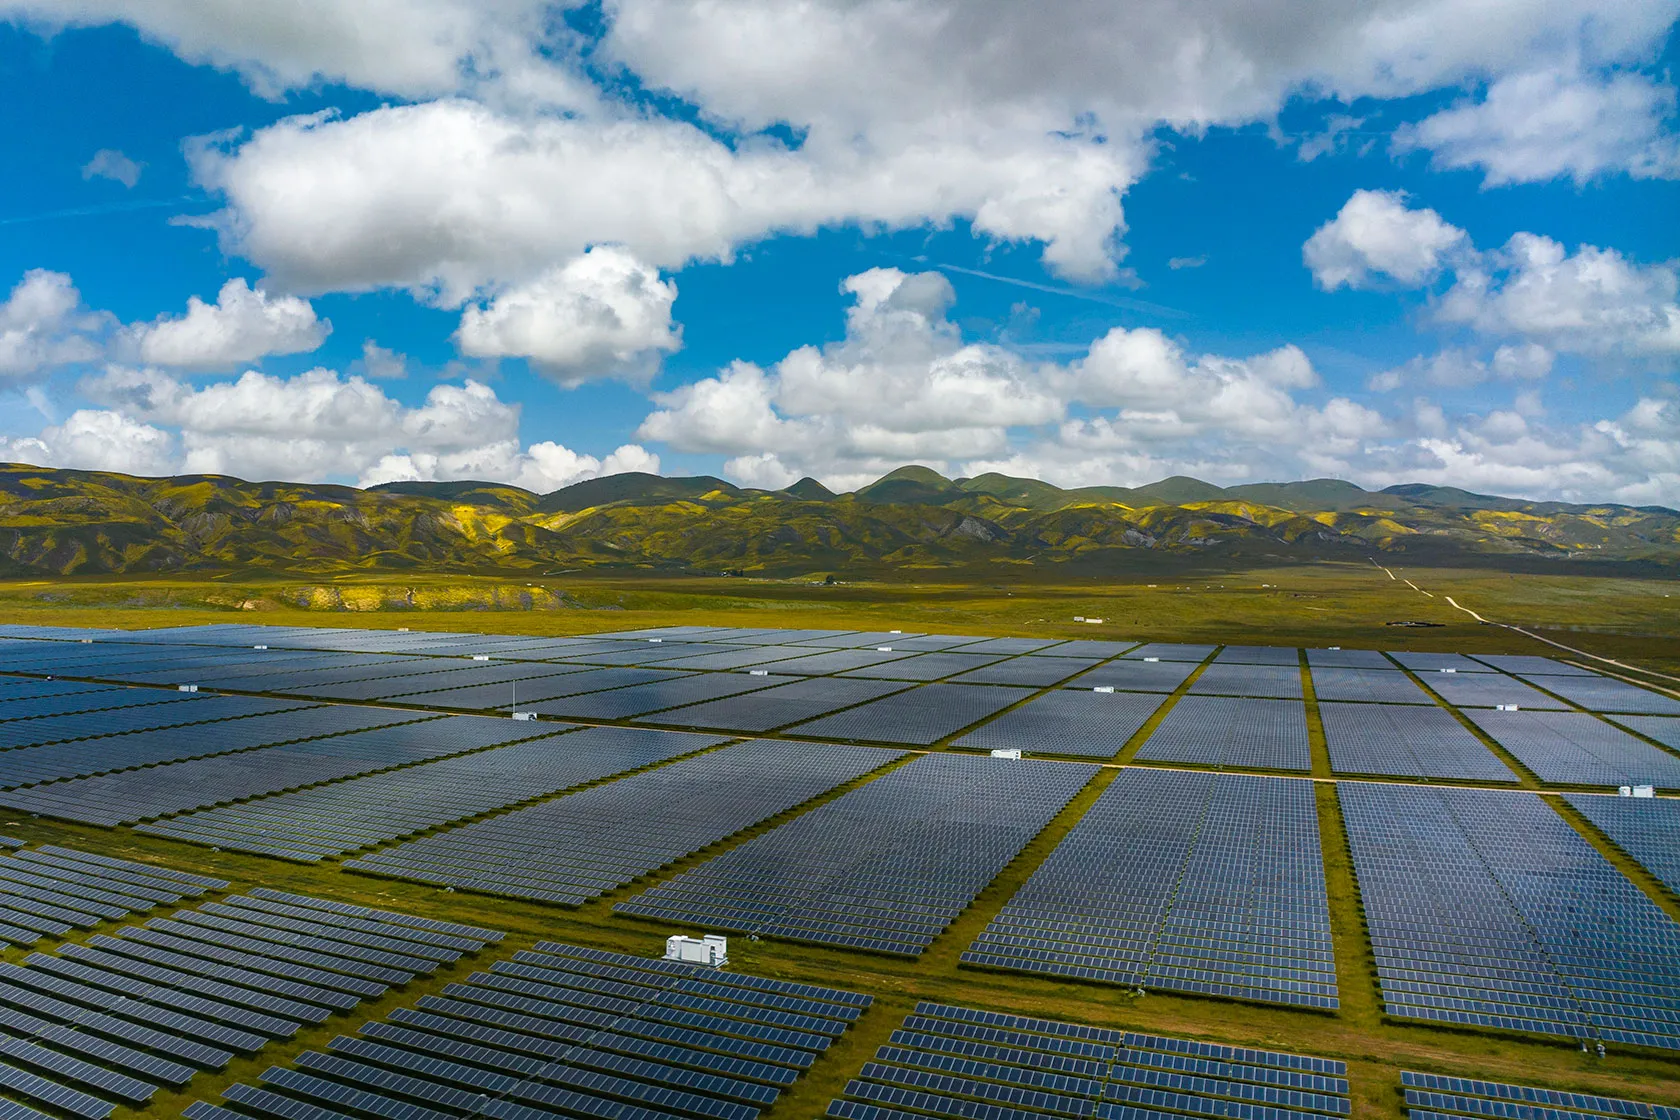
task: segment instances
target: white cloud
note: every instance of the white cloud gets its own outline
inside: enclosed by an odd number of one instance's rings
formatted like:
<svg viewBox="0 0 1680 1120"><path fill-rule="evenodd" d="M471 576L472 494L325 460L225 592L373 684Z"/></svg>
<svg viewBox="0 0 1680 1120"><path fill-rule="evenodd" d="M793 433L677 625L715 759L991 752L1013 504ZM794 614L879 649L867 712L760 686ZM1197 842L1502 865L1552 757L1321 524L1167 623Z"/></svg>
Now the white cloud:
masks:
<svg viewBox="0 0 1680 1120"><path fill-rule="evenodd" d="M116 411L81 409L71 414L62 424L49 426L36 437L0 437L0 461L28 463L46 467L67 467L154 476L171 473L175 460L173 439L168 432L134 420Z"/></svg>
<svg viewBox="0 0 1680 1120"><path fill-rule="evenodd" d="M1429 150L1436 168L1482 168L1486 186L1543 181L1564 177L1582 183L1618 172L1637 178L1680 178L1680 140L1666 127L1676 108L1675 90L1638 73L1616 73L1603 76L1583 75L1563 67L1510 75L1491 83L1481 101L1454 106L1398 131L1394 139L1397 150Z"/></svg>
<svg viewBox="0 0 1680 1120"><path fill-rule="evenodd" d="M286 4L248 3L243 0L0 0L0 18L19 20L48 32L67 27L123 22L190 62L237 72L259 94L276 99L288 90L335 82L415 99L486 86L514 95L571 103L585 98L582 85L563 64L544 58L538 48L558 48L564 57L570 41L546 0L360 0L348 4L330 0L287 0Z"/></svg>
<svg viewBox="0 0 1680 1120"><path fill-rule="evenodd" d="M365 339L363 346L360 367L361 374L371 380L401 380L407 376L407 355L380 346L372 339Z"/></svg>
<svg viewBox="0 0 1680 1120"><path fill-rule="evenodd" d="M1199 268L1207 263L1207 258L1204 254L1197 256L1175 257L1169 259L1168 268L1174 271Z"/></svg>
<svg viewBox="0 0 1680 1120"><path fill-rule="evenodd" d="M227 248L251 259L292 288L311 290L359 290L392 285L434 291L443 305L458 305L482 287L524 283L597 244L617 243L654 267L677 267L692 259L729 259L737 246L777 232L808 233L824 225L852 223L910 226L966 214L987 237L1043 241L1046 262L1071 275L1096 279L1113 273L1112 242L1123 225L1117 193L1143 171L1143 156L1132 148L1040 133L1025 138L940 136L901 151L789 149L765 140L728 145L697 127L668 119L517 117L457 99L378 109L347 120L293 117L262 130L242 144L201 146L192 156L199 181L228 198L229 208L219 219Z"/></svg>
<svg viewBox="0 0 1680 1120"><path fill-rule="evenodd" d="M1002 347L964 343L946 314L954 295L946 278L935 272L913 274L879 268L848 278L841 289L854 297L844 341L823 347L802 346L768 369L736 361L719 374L655 397L660 407L645 419L637 435L685 450L733 455L727 470L760 483L794 472L782 485L810 472L843 485L856 485L907 461L934 463L1003 450L1009 427L1055 422L1065 408L1043 373Z"/></svg>
<svg viewBox="0 0 1680 1120"><path fill-rule="evenodd" d="M500 401L491 387L472 381L434 386L419 407L405 406L365 379L319 368L287 379L250 370L237 379L198 386L158 371L114 367L81 383L82 395L107 407L102 413L154 431L178 431L179 455L169 460L170 470L302 481L353 479L365 485L402 479L469 479L511 483L546 490L583 478L625 470L658 469L657 456L629 444L600 461L549 441L522 448L518 436L520 406Z"/></svg>
<svg viewBox="0 0 1680 1120"><path fill-rule="evenodd" d="M100 149L81 169L82 178L87 181L96 178L111 180L131 189L138 183L143 166L116 149Z"/></svg>
<svg viewBox="0 0 1680 1120"><path fill-rule="evenodd" d="M1422 385L1461 389L1479 385L1491 379L1510 381L1536 381L1545 379L1551 372L1555 359L1552 351L1536 343L1500 345L1489 358L1483 358L1466 349L1449 348L1427 356L1419 356L1404 364L1373 375L1367 382L1367 388L1375 392L1391 392L1402 387Z"/></svg>
<svg viewBox="0 0 1680 1120"><path fill-rule="evenodd" d="M225 282L214 305L190 296L184 317L162 317L150 324L133 324L124 331L126 341L144 363L186 370L213 371L255 362L268 355L309 352L319 347L331 329L331 323L318 319L309 301L292 295L272 296L260 288L253 291L241 277Z"/></svg>
<svg viewBox="0 0 1680 1120"><path fill-rule="evenodd" d="M499 293L488 305L467 307L455 337L462 352L472 357L523 357L568 388L592 378L619 376L646 381L656 372L660 355L680 348L681 328L672 323L671 312L677 293L675 284L660 279L658 272L618 246L598 246L530 282Z"/></svg>
<svg viewBox="0 0 1680 1120"><path fill-rule="evenodd" d="M24 274L0 308L0 382L30 378L58 366L93 360L103 352L101 335L110 327L110 317L87 311L69 275L36 268Z"/></svg>
<svg viewBox="0 0 1680 1120"><path fill-rule="evenodd" d="M1486 335L1522 338L1559 351L1667 360L1680 356L1680 276L1673 265L1638 265L1614 251L1585 245L1572 254L1556 241L1530 233L1517 233L1501 250L1487 253L1459 269L1455 283L1440 300L1434 312L1441 322L1466 325Z"/></svg>
<svg viewBox="0 0 1680 1120"><path fill-rule="evenodd" d="M1358 6L1327 0L1257 14L1251 4L1151 0L1126 6L976 0L956 11L949 0L859 4L844 0L619 0L607 5L597 64L621 63L643 86L671 91L696 106L708 127L572 92L564 115L501 75L482 82L476 43L503 25L532 44L565 31L556 18L535 29L534 5L509 1L486 17L450 0L379 0L348 15L320 0L264 22L291 27L299 62L261 64L287 82L334 72L377 89L455 91L459 99L387 106L347 119L292 119L198 152L197 178L228 202L218 220L226 245L297 290L360 290L394 285L432 292L447 306L533 279L600 242L618 243L659 269L722 258L763 237L842 225L914 227L966 219L983 239L1040 243L1049 268L1084 282L1122 280L1123 193L1144 173L1161 123L1191 131L1271 117L1291 95L1394 98L1501 77L1556 54L1593 68L1644 56L1667 32L1666 6L1513 0L1393 0ZM272 55L274 39L237 5L215 5L203 31L174 30L178 0L142 14L137 0L76 0L77 18L118 17L137 21L190 57L226 57L247 39ZM800 140L791 149L762 133L786 125ZM557 72L570 55L547 44ZM327 64L322 42L343 40ZM407 79L373 71L414 67Z"/></svg>
<svg viewBox="0 0 1680 1120"><path fill-rule="evenodd" d="M1403 193L1357 189L1334 218L1320 227L1303 245L1303 258L1319 287L1330 291L1345 285L1351 288L1367 287L1380 276L1406 286L1422 285L1436 274L1450 254L1469 241L1464 231L1447 223L1432 209L1409 209Z"/></svg>
<svg viewBox="0 0 1680 1120"><path fill-rule="evenodd" d="M736 361L717 375L660 396L637 434L688 451L727 455L726 473L755 485L782 486L807 473L838 487L855 486L907 461L973 472L1026 455L1057 478L1088 481L1122 463L1194 462L1227 476L1243 462L1303 443L1320 455L1345 450L1384 427L1377 414L1340 398L1318 408L1298 402L1294 394L1315 389L1319 379L1301 350L1291 347L1245 359L1186 355L1179 345L1156 330L1116 328L1092 344L1086 356L1066 366L1034 365L1000 347L965 342L947 315L953 294L942 274L877 269L849 278L843 288L854 296L844 341L824 347L800 347L768 369ZM1113 409L1110 414L1069 416L1076 409Z"/></svg>

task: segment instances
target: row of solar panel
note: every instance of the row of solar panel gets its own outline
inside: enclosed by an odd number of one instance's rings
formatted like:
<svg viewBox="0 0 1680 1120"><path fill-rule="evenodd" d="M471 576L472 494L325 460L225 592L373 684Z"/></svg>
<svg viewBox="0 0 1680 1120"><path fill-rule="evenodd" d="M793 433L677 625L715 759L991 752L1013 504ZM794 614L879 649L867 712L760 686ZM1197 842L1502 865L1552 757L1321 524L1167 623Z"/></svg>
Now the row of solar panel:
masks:
<svg viewBox="0 0 1680 1120"><path fill-rule="evenodd" d="M223 1092L224 1104L195 1103L183 1114L194 1120L342 1115L422 1117L564 1115L626 1119L754 1120L870 1007L871 997L845 991L553 943L542 943L390 1016L296 1059L294 1070L271 1066L258 1086L238 1084Z"/></svg>
<svg viewBox="0 0 1680 1120"><path fill-rule="evenodd" d="M1325 1117L1352 1114L1345 1064L1332 1060L1159 1037L923 1002L830 1105L826 1115L837 1120L896 1120L913 1116L974 1120L978 1117L1119 1117L1142 1115Z"/></svg>
<svg viewBox="0 0 1680 1120"><path fill-rule="evenodd" d="M928 754L615 907L618 913L912 956L919 955L1000 871L1071 801L1096 772L1094 767L1060 763L1003 760L966 755Z"/></svg>
<svg viewBox="0 0 1680 1120"><path fill-rule="evenodd" d="M1674 921L1535 795L1501 791L1342 783L1338 790L1386 1009L1390 1015L1680 1049L1680 1024L1672 994L1680 980L1680 924Z"/></svg>
<svg viewBox="0 0 1680 1120"><path fill-rule="evenodd" d="M30 946L47 937L59 938L78 930L95 929L101 922L123 918L228 887L222 880L177 872L161 867L48 845L0 859L0 940L19 946Z"/></svg>
<svg viewBox="0 0 1680 1120"><path fill-rule="evenodd" d="M162 1086L180 1088L201 1069L223 1069L236 1055L249 1054L346 1009L502 939L497 932L262 889L118 931L116 936L96 935L83 944L60 946L56 955L30 953L21 964L0 964L0 1087L12 1101L33 1102L79 1117L106 1118L121 1104L143 1107Z"/></svg>
<svg viewBox="0 0 1680 1120"><path fill-rule="evenodd" d="M1108 788L961 957L965 963L1114 983L1332 1009L1339 1005L1313 784L1287 778L1126 769Z"/></svg>
<svg viewBox="0 0 1680 1120"><path fill-rule="evenodd" d="M886 765L902 755L880 748L751 740L678 761L602 785L383 850L345 863L348 869L490 894L578 905Z"/></svg>

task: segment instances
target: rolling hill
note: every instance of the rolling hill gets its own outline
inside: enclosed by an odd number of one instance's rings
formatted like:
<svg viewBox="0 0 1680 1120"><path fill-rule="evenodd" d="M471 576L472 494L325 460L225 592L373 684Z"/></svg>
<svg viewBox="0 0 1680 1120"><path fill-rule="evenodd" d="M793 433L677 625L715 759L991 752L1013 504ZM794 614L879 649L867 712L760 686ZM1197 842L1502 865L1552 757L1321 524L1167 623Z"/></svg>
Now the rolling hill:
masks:
<svg viewBox="0 0 1680 1120"><path fill-rule="evenodd" d="M370 488L246 481L220 476L145 477L0 464L0 576L225 572L323 575L361 571L535 574L594 566L717 574L885 573L909 569L1070 565L1085 574L1147 566L1405 557L1408 563L1528 564L1580 560L1672 566L1680 562L1680 513L1664 508L1530 502L1417 484L1371 491L1334 479L1222 487L1180 476L1144 486L1062 489L1040 481L996 474L950 480L924 467L904 467L849 494L836 494L809 477L781 491L744 489L710 476L671 478L633 473L586 481L546 495L486 482L402 483Z"/></svg>

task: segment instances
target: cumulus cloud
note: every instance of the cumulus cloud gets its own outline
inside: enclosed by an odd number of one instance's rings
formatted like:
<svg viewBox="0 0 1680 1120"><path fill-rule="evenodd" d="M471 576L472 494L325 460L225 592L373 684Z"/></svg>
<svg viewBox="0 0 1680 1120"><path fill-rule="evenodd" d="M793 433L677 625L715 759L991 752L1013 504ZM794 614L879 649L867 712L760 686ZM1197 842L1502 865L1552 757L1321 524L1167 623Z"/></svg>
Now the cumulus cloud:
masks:
<svg viewBox="0 0 1680 1120"><path fill-rule="evenodd" d="M1427 386L1459 389L1472 387L1493 379L1508 381L1539 381L1549 376L1555 362L1555 354L1544 346L1530 342L1498 346L1488 358L1478 357L1474 352L1459 348L1449 348L1428 356L1419 356L1404 364L1373 375L1367 382L1367 388L1376 392L1391 392L1405 386Z"/></svg>
<svg viewBox="0 0 1680 1120"><path fill-rule="evenodd" d="M1437 168L1481 168L1488 187L1566 177L1582 183L1618 172L1637 178L1680 178L1680 140L1666 127L1676 108L1676 91L1642 74L1583 75L1563 67L1509 75L1490 84L1481 100L1451 107L1398 131L1394 139L1397 150L1428 150Z"/></svg>
<svg viewBox="0 0 1680 1120"><path fill-rule="evenodd" d="M226 245L299 290L358 290L394 285L429 291L444 305L457 305L485 287L524 283L601 243L617 243L655 267L677 267L693 259L729 259L738 245L778 232L804 233L850 222L903 227L968 215L982 234L1006 240L1041 240L1047 263L1071 275L1097 279L1113 273L1113 240L1124 225L1117 192L1142 173L1143 156L1130 147L1037 132L1029 138L938 136L901 151L790 149L766 140L730 145L688 122L649 118L517 117L462 99L377 109L349 119L291 118L262 130L243 143L201 145L192 156L196 175L230 204L218 220Z"/></svg>
<svg viewBox="0 0 1680 1120"><path fill-rule="evenodd" d="M233 278L224 284L214 305L190 296L185 316L163 317L149 324L134 324L125 330L125 339L142 362L186 370L212 371L255 362L269 355L310 352L319 347L331 329L331 324L318 318L309 301L290 295L272 296L260 288L252 290L243 278Z"/></svg>
<svg viewBox="0 0 1680 1120"><path fill-rule="evenodd" d="M87 180L99 178L116 182L131 190L138 183L143 166L116 149L101 149L81 169L82 179Z"/></svg>
<svg viewBox="0 0 1680 1120"><path fill-rule="evenodd" d="M730 454L729 471L760 484L789 474L780 485L812 472L843 485L855 485L907 461L937 462L1002 450L1011 426L1051 423L1062 415L1063 405L1037 369L1001 347L964 342L946 313L955 295L944 275L879 268L846 279L841 289L853 297L844 340L824 347L802 346L768 369L736 361L718 375L655 397L660 407L646 418L637 434L683 450Z"/></svg>
<svg viewBox="0 0 1680 1120"><path fill-rule="evenodd" d="M599 246L527 283L502 292L486 305L469 307L463 314L455 339L462 352L473 357L523 357L568 388L592 378L619 376L646 381L656 371L660 354L680 348L682 330L672 322L671 311L678 291L673 283L661 280L657 271L618 246Z"/></svg>
<svg viewBox="0 0 1680 1120"><path fill-rule="evenodd" d="M381 346L371 339L365 339L363 346L360 367L361 374L371 380L401 380L407 376L407 356L403 354Z"/></svg>
<svg viewBox="0 0 1680 1120"><path fill-rule="evenodd" d="M102 334L109 329L111 317L87 311L69 275L36 268L27 272L0 306L0 382L26 380L58 366L89 361L101 355L103 348Z"/></svg>
<svg viewBox="0 0 1680 1120"><path fill-rule="evenodd" d="M906 461L973 471L1025 454L1043 463L1046 476L1075 481L1110 481L1128 455L1141 472L1145 463L1217 460L1213 470L1228 472L1279 444L1294 446L1305 432L1319 450L1351 448L1350 441L1382 428L1377 414L1339 398L1320 408L1300 403L1294 394L1316 388L1319 379L1303 353L1293 346L1245 359L1186 355L1180 345L1154 329L1114 329L1092 344L1086 356L1067 365L1033 364L1002 347L965 342L947 314L954 294L942 274L875 269L847 279L843 289L854 297L843 341L824 347L799 347L769 369L737 361L717 375L660 396L638 433L681 450L729 455L725 471L751 484L780 486L808 473L838 487L854 486ZM1108 415L1071 415L1076 410L1113 409ZM1128 470L1129 481L1148 481ZM1032 450L1017 450L1023 437Z"/></svg>
<svg viewBox="0 0 1680 1120"><path fill-rule="evenodd" d="M287 379L250 370L235 380L196 385L157 370L114 367L81 383L82 394L105 408L100 414L170 436L180 449L166 464L170 470L304 481L353 479L364 485L401 479L497 481L546 491L582 478L632 469L658 469L657 457L631 444L603 459L577 454L550 440L523 447L518 436L520 406L501 401L489 386L470 380L433 386L420 407L405 406L365 379L319 368ZM45 432L39 442L53 446Z"/></svg>
<svg viewBox="0 0 1680 1120"><path fill-rule="evenodd" d="M1572 253L1552 239L1526 232L1514 235L1502 249L1481 255L1458 271L1454 285L1441 298L1434 314L1443 323L1466 325L1486 335L1520 337L1558 351L1671 360L1680 355L1680 276L1673 265L1638 265L1613 250L1584 245Z"/></svg>
<svg viewBox="0 0 1680 1120"><path fill-rule="evenodd" d="M111 410L80 409L71 414L62 424L51 425L34 437L0 437L0 461L29 463L37 466L109 471L140 475L160 475L170 473L175 463L175 442L170 433Z"/></svg>
<svg viewBox="0 0 1680 1120"><path fill-rule="evenodd" d="M1381 276L1408 287L1427 282L1439 271L1448 255L1468 241L1464 231L1444 221L1434 210L1408 208L1404 193L1358 189L1333 219L1318 228L1303 246L1303 259L1318 286L1326 290L1367 287Z"/></svg>
<svg viewBox="0 0 1680 1120"><path fill-rule="evenodd" d="M46 30L123 22L187 61L236 72L259 94L276 99L289 90L334 82L415 99L490 85L510 94L571 104L586 99L585 86L565 66L545 56L544 48L564 54L569 41L551 17L549 0L362 0L350 5L328 0L289 0L284 4L253 4L238 0L0 0L0 15Z"/></svg>
<svg viewBox="0 0 1680 1120"><path fill-rule="evenodd" d="M590 57L690 103L705 125L573 92L565 114L551 100L510 92L518 66L483 67L477 44L504 25L571 78L563 20L540 21L537 4L505 0L486 16L452 0L378 0L347 15L323 0L253 17L248 5L210 4L214 16L183 30L182 1L72 0L69 19L128 19L192 59L237 59L252 55L282 84L332 75L419 101L376 108L347 119L297 118L201 149L193 161L199 181L227 201L217 220L226 245L298 290L357 290L395 285L428 292L449 306L535 278L603 241L621 244L656 268L721 258L765 236L844 225L910 227L966 220L982 239L1041 243L1048 268L1083 282L1122 279L1123 194L1145 172L1161 124L1192 131L1272 117L1291 95L1394 98L1506 76L1543 58L1569 56L1588 69L1643 56L1667 33L1661 6L1495 0L1469 7L1447 0L1392 0L1360 6L1325 0L1257 14L1251 4L1152 0L1123 7L979 0L956 9L950 0L858 4L843 0L614 0ZM277 48L273 27L319 16ZM517 57L511 46L484 57Z"/></svg>

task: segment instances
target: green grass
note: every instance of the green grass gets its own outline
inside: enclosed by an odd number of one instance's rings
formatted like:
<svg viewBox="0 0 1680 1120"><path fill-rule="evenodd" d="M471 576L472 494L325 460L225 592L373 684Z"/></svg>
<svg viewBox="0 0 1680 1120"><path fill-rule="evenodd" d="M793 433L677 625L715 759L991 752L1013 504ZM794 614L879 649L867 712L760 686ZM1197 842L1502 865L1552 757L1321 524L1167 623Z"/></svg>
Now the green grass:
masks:
<svg viewBox="0 0 1680 1120"><path fill-rule="evenodd" d="M1546 650L1509 630L1476 624L1441 600L1447 593L1491 619L1539 627L1574 646L1666 671L1680 671L1680 595L1670 601L1666 583L1439 571L1395 572L1436 595L1431 599L1367 566L1319 565L1148 587L1144 583L886 584L826 588L772 581L579 578L564 585L568 597L597 610L315 612L282 607L242 610L214 606L209 595L262 596L264 586L170 580L0 583L0 622L143 627L236 621L562 635L680 623L904 629L1057 637L1094 637L1530 653ZM877 1004L772 1110L771 1118L815 1117L920 998L1095 1024L1346 1059L1358 1117L1399 1117L1398 1071L1408 1068L1591 1091L1680 1105L1680 1057L1617 1047L1603 1060L1539 1037L1405 1024L1383 1016L1332 782L1316 786L1343 1009L1335 1015L1158 993L1139 998L1110 987L958 966L960 953L1053 848L1117 771L1111 763L918 961L775 941L731 940L735 969L871 993ZM231 1065L225 1073L197 1077L186 1093L160 1093L144 1116L173 1116L194 1099L217 1100L220 1090L414 1001L496 958L548 938L654 957L670 928L611 914L611 905L787 818L783 816L577 910L454 892L343 872L333 864L300 865L145 836L0 813L0 832L218 876L242 890L263 886L497 928L510 934L504 944ZM1673 915L1680 910L1645 873L1566 808L1562 814ZM1328 776L1321 729L1308 703L1316 777ZM1395 619L1439 621L1442 627L1418 630L1384 626ZM1150 730L1148 725L1116 759L1126 761ZM1074 614L1105 617L1101 627L1071 622ZM470 582L438 581L468 592ZM1592 630L1566 630L1590 618Z"/></svg>

